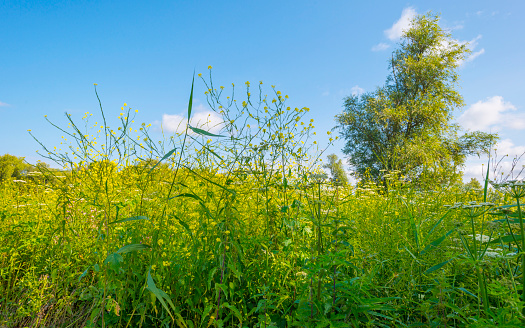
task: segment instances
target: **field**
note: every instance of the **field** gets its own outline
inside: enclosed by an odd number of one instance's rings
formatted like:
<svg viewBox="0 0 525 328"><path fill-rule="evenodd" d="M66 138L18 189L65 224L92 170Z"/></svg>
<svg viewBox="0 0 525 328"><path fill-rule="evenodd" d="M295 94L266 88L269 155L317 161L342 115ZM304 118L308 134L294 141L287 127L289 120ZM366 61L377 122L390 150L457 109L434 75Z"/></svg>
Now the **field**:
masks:
<svg viewBox="0 0 525 328"><path fill-rule="evenodd" d="M137 129L132 126L134 111L124 106L118 117L120 126L111 129L103 111L95 124L87 112L81 125L73 122L64 130L64 150L46 148L46 157L64 166L63 170L46 169L26 175L23 180L5 180L0 186L0 327L448 327L521 326L523 305L522 216L519 202L524 186L518 182L492 186L442 185L425 181L408 181L395 172L385 172L385 184L380 187L364 180L355 187L329 180L318 165L323 151L316 148L312 122L301 123L308 108L292 109L286 106L287 97L276 91L273 101L251 96L248 83L247 100L238 104L223 98L210 82L207 99L225 123L219 130L211 130L205 125L189 126L165 140L151 141L146 124ZM187 117L192 115L191 95Z"/></svg>

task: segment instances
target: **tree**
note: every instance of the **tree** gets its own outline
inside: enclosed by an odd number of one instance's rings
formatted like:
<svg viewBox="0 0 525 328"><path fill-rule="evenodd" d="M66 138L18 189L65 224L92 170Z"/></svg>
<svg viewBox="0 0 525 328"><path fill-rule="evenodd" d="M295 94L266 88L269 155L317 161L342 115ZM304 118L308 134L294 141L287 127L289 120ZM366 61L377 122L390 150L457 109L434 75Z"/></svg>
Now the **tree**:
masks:
<svg viewBox="0 0 525 328"><path fill-rule="evenodd" d="M0 182L8 179L13 177L19 179L23 171L28 169L29 165L24 162L24 157L18 157L8 154L4 154L6 155L0 156Z"/></svg>
<svg viewBox="0 0 525 328"><path fill-rule="evenodd" d="M344 112L336 116L337 126L346 142L343 152L349 156L348 162L355 170L355 174L359 180L369 176L377 183L381 182L381 171L398 171L408 179L421 181L422 176L429 178L438 183L452 182L460 180L462 175L460 169L464 164L466 156L486 151L497 140L497 135L477 131L458 136L459 125L452 123L452 111L465 105L463 99L457 90L459 77L456 69L469 53L467 46L452 39L450 34L438 26L439 16L430 14L414 17L411 26L404 34L397 50L392 53L389 67L390 73L384 86L361 96L351 96L344 99Z"/></svg>
<svg viewBox="0 0 525 328"><path fill-rule="evenodd" d="M343 166L341 159L338 159L338 155L332 154L327 156L328 160L327 164L323 165L324 168L329 169L332 177L333 181L339 183L343 185L347 185L348 183L348 178L344 169Z"/></svg>

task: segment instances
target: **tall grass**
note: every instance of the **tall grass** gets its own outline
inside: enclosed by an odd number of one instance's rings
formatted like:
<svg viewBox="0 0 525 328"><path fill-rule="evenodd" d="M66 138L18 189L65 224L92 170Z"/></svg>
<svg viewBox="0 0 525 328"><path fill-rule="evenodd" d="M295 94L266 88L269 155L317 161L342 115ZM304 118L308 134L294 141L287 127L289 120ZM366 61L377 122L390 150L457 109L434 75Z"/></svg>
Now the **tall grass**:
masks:
<svg viewBox="0 0 525 328"><path fill-rule="evenodd" d="M521 194L513 193L520 185L497 185L503 192L488 188L488 174L484 190L467 190L461 185L442 186L433 190L420 190L403 180L396 172L384 172L389 192L365 180L356 187L339 185L319 170L323 151L314 142L314 125L306 116L308 108L289 108L288 97L272 87L272 96L265 96L262 82L254 89L248 81L241 99L235 99L235 86L227 97L225 87L216 87L210 74L204 81L208 103L220 120L197 123L193 118L193 82L191 88L186 121L176 133L159 141L152 140L150 124L134 128L135 111L123 105L116 129L110 126L111 116L101 108L95 124L88 112L80 125L68 114L69 128L57 127L64 133L63 150L44 146L44 156L64 167L63 171L46 170L26 178L24 182L6 181L0 188L1 243L0 248L0 325L11 327L35 326L56 327L304 327L481 326L522 323L522 238ZM517 203L508 205L512 195Z"/></svg>

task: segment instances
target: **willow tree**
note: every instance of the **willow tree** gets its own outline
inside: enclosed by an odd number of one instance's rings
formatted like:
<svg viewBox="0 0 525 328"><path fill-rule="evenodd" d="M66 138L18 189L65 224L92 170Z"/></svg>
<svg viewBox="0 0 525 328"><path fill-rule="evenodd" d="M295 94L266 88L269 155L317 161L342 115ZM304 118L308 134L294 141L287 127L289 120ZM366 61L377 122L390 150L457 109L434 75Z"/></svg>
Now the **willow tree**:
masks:
<svg viewBox="0 0 525 328"><path fill-rule="evenodd" d="M412 180L419 180L424 176L440 183L460 180L462 174L461 169L467 156L485 151L497 140L497 135L489 134L477 131L459 135L460 126L453 123L453 111L464 106L463 98L457 90L459 78L457 70L461 62L465 60L469 53L467 46L453 39L450 34L438 26L439 16L429 14L414 17L409 29L405 31L397 48L392 54L389 67L390 71L385 84L374 91L358 96L347 97L344 102L344 111L335 117L339 130L346 143L343 150L358 179L370 178L376 182L381 182L381 171L397 171Z"/></svg>

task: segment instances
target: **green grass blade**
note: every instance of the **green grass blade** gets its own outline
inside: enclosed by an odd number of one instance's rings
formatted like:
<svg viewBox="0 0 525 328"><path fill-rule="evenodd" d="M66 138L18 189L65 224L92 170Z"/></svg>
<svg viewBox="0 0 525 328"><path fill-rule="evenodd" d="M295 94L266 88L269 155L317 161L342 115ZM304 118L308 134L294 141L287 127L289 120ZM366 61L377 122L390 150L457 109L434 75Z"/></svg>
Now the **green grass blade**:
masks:
<svg viewBox="0 0 525 328"><path fill-rule="evenodd" d="M433 272L441 268L445 265L452 261L455 258L448 259L450 260L445 261L433 266L425 271L424 274L428 274Z"/></svg>
<svg viewBox="0 0 525 328"><path fill-rule="evenodd" d="M203 202L203 200L198 196L194 194L188 193L184 193L176 196L172 197L167 200L169 200L180 197L183 197L192 198L201 202Z"/></svg>
<svg viewBox="0 0 525 328"><path fill-rule="evenodd" d="M193 234L188 224L183 221L183 220L178 217L174 215L175 218L183 228L187 231L191 238L193 239Z"/></svg>
<svg viewBox="0 0 525 328"><path fill-rule="evenodd" d="M487 197L487 193L489 180L489 176L490 160L490 155L489 153L489 157L487 165L487 171L485 180L484 185L484 195L483 202L486 202Z"/></svg>
<svg viewBox="0 0 525 328"><path fill-rule="evenodd" d="M516 242L521 241L522 237L521 235L506 235L508 236L501 237L494 240L490 241L490 244L498 243L503 242L503 243Z"/></svg>
<svg viewBox="0 0 525 328"><path fill-rule="evenodd" d="M219 155L209 148L208 146L204 145L203 145L205 149L206 149L211 153L221 160L222 161L224 161L224 159Z"/></svg>
<svg viewBox="0 0 525 328"><path fill-rule="evenodd" d="M187 116L188 123L189 123L191 115L192 109L193 96L194 86L194 80L195 72L193 73L192 84L191 91L189 100L188 109L188 118Z"/></svg>
<svg viewBox="0 0 525 328"><path fill-rule="evenodd" d="M433 232L441 223L451 210L449 209L434 225L429 232L425 238L423 242L423 244L426 244L426 241L429 239Z"/></svg>
<svg viewBox="0 0 525 328"><path fill-rule="evenodd" d="M170 298L166 293L156 287L155 283L151 275L150 271L151 269L148 270L147 281L147 285L146 289L147 289L152 292L155 296L161 303L164 308L168 313L173 320L174 320L174 318L171 312L166 303L167 300L168 302L173 309L175 309L175 307Z"/></svg>
<svg viewBox="0 0 525 328"><path fill-rule="evenodd" d="M467 294L468 295L469 295L476 299L478 298L477 296L466 289L462 287L457 287L455 288Z"/></svg>
<svg viewBox="0 0 525 328"><path fill-rule="evenodd" d="M460 239L464 247L468 253L470 257L474 260L476 260L474 255L472 254L469 243L468 242L463 236L462 234L459 234Z"/></svg>
<svg viewBox="0 0 525 328"><path fill-rule="evenodd" d="M127 253L151 248L149 245L143 244L130 244L122 247L116 252L119 254L123 254Z"/></svg>
<svg viewBox="0 0 525 328"><path fill-rule="evenodd" d="M405 250L411 255L418 264L420 264L420 263L416 256L405 246L404 245Z"/></svg>
<svg viewBox="0 0 525 328"><path fill-rule="evenodd" d="M444 235L437 239L433 241L428 245L425 248L420 254L422 255L427 252L433 249L438 247L447 237L455 231L455 229L453 229L449 231Z"/></svg>
<svg viewBox="0 0 525 328"><path fill-rule="evenodd" d="M232 195L236 195L236 192L233 190L227 188L205 177L199 174L194 170L189 167L190 166L183 165L184 169L185 168L195 175L204 180L226 191L232 194Z"/></svg>
<svg viewBox="0 0 525 328"><path fill-rule="evenodd" d="M196 128L189 125L188 126L191 130L197 134L206 136L217 137L226 137L226 136L214 134L209 132L202 129Z"/></svg>
<svg viewBox="0 0 525 328"><path fill-rule="evenodd" d="M148 175L164 160L171 156L176 150L178 148L174 148L167 153L152 167L148 173Z"/></svg>

